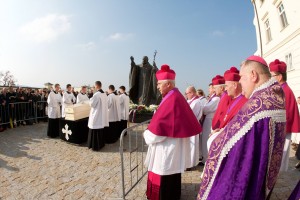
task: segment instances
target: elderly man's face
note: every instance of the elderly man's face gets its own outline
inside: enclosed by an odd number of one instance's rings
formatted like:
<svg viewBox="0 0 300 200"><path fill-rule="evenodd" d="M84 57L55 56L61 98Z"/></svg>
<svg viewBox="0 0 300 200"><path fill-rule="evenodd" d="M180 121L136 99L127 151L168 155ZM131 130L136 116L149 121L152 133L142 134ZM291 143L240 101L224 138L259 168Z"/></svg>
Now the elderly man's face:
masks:
<svg viewBox="0 0 300 200"><path fill-rule="evenodd" d="M278 81L276 82L280 82L282 77L282 75L280 74L274 73L276 72L270 72L272 77L276 77L274 78Z"/></svg>
<svg viewBox="0 0 300 200"><path fill-rule="evenodd" d="M190 89L186 89L186 90L185 94L188 100L192 99L194 95L192 91Z"/></svg>
<svg viewBox="0 0 300 200"><path fill-rule="evenodd" d="M210 85L208 91L210 96L211 95L215 92L213 85Z"/></svg>
<svg viewBox="0 0 300 200"><path fill-rule="evenodd" d="M223 93L223 86L219 85L215 85L217 86L214 86L215 93L218 97L219 96Z"/></svg>
<svg viewBox="0 0 300 200"><path fill-rule="evenodd" d="M225 88L227 92L227 93L229 96L234 97L236 89L237 89L237 82L231 81L226 81L225 84L226 85Z"/></svg>
<svg viewBox="0 0 300 200"><path fill-rule="evenodd" d="M171 90L171 85L170 83L166 81L161 80L157 82L157 89L159 90L163 97L164 96Z"/></svg>
<svg viewBox="0 0 300 200"><path fill-rule="evenodd" d="M254 90L255 88L255 82L253 82L251 77L252 75L251 70L247 70L247 66L242 66L240 72L240 77L241 77L239 82L240 82L242 87L243 93L247 99L248 98L249 98Z"/></svg>

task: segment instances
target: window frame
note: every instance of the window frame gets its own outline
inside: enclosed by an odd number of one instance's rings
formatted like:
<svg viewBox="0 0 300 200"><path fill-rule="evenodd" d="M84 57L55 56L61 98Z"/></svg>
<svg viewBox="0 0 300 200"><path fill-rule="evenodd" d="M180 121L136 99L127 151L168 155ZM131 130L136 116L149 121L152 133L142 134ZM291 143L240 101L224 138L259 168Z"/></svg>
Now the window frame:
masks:
<svg viewBox="0 0 300 200"><path fill-rule="evenodd" d="M278 6L278 11L281 24L283 30L285 28L289 25L287 18L285 9L282 2L280 2Z"/></svg>
<svg viewBox="0 0 300 200"><path fill-rule="evenodd" d="M270 24L269 18L268 18L264 21L265 28L266 38L268 44L272 39L272 36Z"/></svg>

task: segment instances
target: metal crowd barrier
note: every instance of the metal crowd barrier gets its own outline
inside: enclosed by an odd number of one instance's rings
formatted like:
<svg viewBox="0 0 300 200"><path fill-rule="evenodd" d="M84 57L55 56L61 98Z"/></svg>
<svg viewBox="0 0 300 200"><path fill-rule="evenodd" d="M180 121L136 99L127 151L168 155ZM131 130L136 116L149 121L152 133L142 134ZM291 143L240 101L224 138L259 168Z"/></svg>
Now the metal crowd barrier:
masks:
<svg viewBox="0 0 300 200"><path fill-rule="evenodd" d="M146 157L147 147L144 141L143 133L147 128L150 120L143 122L123 130L120 137L120 143L119 150L121 158L121 192L122 196L121 198L125 200L125 198L128 194L142 179L146 174L147 170L144 166L144 161ZM127 133L126 137L123 136Z"/></svg>
<svg viewBox="0 0 300 200"><path fill-rule="evenodd" d="M38 123L38 119L45 118L43 119L48 118L46 111L48 109L46 108L47 102L45 101L39 101L35 102L22 102L8 103L10 104L3 106L2 104L0 107L0 125L4 125L7 124L11 126L12 126L18 123L23 124L21 123L26 124L30 122Z"/></svg>

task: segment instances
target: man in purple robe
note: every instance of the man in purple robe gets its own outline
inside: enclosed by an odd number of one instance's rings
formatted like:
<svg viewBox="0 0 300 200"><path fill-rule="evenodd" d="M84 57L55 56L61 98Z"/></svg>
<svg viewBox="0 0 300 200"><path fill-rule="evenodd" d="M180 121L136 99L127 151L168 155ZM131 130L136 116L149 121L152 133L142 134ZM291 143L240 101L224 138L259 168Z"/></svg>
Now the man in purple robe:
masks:
<svg viewBox="0 0 300 200"><path fill-rule="evenodd" d="M285 104L284 93L280 86L271 76L267 64L264 59L258 56L251 56L242 63L240 73L241 78L240 82L242 86L245 97L249 99L235 116L224 128L220 133L213 141L211 145L197 199L253 199L257 200L269 198L270 192L274 186L279 172L285 138Z"/></svg>

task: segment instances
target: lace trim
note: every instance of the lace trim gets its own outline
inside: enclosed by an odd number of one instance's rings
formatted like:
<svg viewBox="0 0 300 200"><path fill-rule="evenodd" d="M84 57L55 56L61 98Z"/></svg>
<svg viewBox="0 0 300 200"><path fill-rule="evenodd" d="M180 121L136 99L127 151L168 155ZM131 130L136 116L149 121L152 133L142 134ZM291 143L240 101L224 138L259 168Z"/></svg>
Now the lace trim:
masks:
<svg viewBox="0 0 300 200"><path fill-rule="evenodd" d="M281 123L282 122L286 122L286 118L285 111L281 110L266 110L268 111L263 111L259 112L250 118L242 128L225 144L222 150L212 177L208 185L206 190L203 195L203 199L207 199L210 192L218 171L224 158L226 157L229 152L233 147L242 137L246 135L246 134L253 126L255 122L257 122L262 119L267 118L272 117L273 122L277 122ZM275 82L273 80L272 83L268 81L268 86ZM261 89L267 86L265 85L261 85Z"/></svg>
<svg viewBox="0 0 300 200"><path fill-rule="evenodd" d="M277 82L275 79L271 78L270 80L262 84L258 87L255 89L254 90L250 96L249 99L251 98L253 94L260 90L267 88L272 85L276 82Z"/></svg>

